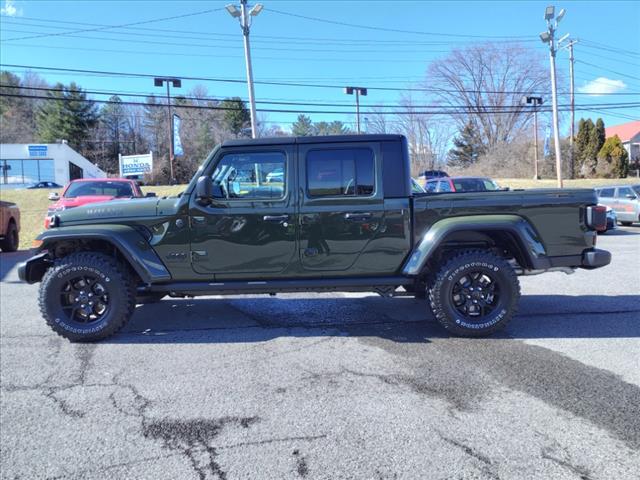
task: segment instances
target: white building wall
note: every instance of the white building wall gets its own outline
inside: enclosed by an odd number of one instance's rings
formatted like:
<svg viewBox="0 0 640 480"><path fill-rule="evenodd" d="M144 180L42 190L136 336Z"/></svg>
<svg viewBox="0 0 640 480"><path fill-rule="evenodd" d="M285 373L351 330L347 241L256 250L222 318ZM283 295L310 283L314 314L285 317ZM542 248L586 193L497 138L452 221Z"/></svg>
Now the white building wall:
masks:
<svg viewBox="0 0 640 480"><path fill-rule="evenodd" d="M82 169L82 178L100 178L108 176L104 172L66 144L0 144L0 184L4 187L18 187L41 180L52 180L59 184L64 185L70 181L70 173L69 162ZM53 160L53 179L50 171L45 172L48 178L43 178L45 174L42 169L27 168L27 165L31 166L35 164L35 160ZM41 178L35 178L39 170ZM9 169L3 170L7 165L12 165ZM21 164L22 172L17 171ZM25 161L20 164L20 160Z"/></svg>

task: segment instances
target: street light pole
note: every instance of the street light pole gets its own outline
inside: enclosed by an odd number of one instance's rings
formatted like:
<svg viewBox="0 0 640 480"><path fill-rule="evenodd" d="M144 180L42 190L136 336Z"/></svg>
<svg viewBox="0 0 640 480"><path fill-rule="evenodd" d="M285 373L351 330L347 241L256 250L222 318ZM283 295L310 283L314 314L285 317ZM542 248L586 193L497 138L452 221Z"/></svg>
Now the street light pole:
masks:
<svg viewBox="0 0 640 480"><path fill-rule="evenodd" d="M239 19L243 35L243 40L245 56L246 70L248 89L250 108L250 117L252 134L252 138L258 138L254 88L252 67L249 35L252 21L251 18L258 15L263 9L263 5L257 4L248 10L247 0L240 0L240 10L238 11L237 7L231 4L225 7L231 16Z"/></svg>
<svg viewBox="0 0 640 480"><path fill-rule="evenodd" d="M366 88L360 87L344 87L344 93L346 94L353 95L355 92L356 102L356 116L357 134L361 134L360 115L359 96L361 95L366 96L368 92Z"/></svg>
<svg viewBox="0 0 640 480"><path fill-rule="evenodd" d="M556 71L555 60L557 48L554 36L559 23L564 16L566 10L562 9L554 20L555 9L554 6L548 6L545 11L545 19L547 23L547 31L540 34L540 37L543 43L549 43L550 57L550 67L552 94L552 104L554 131L555 136L554 140L558 188L563 188L562 167L560 141L558 112Z"/></svg>
<svg viewBox="0 0 640 480"><path fill-rule="evenodd" d="M165 82L166 84L167 106L168 118L169 150L170 181L171 184L175 183L174 166L173 123L173 117L171 113L171 106L170 85L172 84L174 88L181 88L181 80L176 78L162 77L156 77L154 80L154 86L158 87L162 87Z"/></svg>

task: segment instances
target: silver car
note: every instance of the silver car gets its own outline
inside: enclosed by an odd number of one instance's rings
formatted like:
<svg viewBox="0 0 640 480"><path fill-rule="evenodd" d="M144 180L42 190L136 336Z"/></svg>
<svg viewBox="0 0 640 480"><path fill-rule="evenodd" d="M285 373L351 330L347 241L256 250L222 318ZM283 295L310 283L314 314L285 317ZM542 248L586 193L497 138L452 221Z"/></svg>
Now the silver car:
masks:
<svg viewBox="0 0 640 480"><path fill-rule="evenodd" d="M630 225L635 222L640 222L640 184L634 185L613 186L596 189L599 203L607 206L613 209L617 216L618 221L623 225Z"/></svg>

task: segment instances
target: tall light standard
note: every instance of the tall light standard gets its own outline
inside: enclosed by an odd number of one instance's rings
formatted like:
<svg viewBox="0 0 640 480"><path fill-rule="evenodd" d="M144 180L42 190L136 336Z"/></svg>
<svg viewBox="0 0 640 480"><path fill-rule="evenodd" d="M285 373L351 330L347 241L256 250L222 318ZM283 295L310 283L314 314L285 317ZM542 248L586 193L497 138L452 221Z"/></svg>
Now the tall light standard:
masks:
<svg viewBox="0 0 640 480"><path fill-rule="evenodd" d="M174 168L174 158L173 117L171 113L171 107L170 84L175 88L181 88L181 79L168 77L156 77L154 80L154 86L158 87L162 87L164 83L166 83L167 101L168 122L169 146L170 183L175 183Z"/></svg>
<svg viewBox="0 0 640 480"><path fill-rule="evenodd" d="M556 165L558 185L559 189L563 187L562 172L561 168L562 166L560 144L557 95L557 89L555 60L557 49L556 42L554 36L559 23L565 15L565 9L562 9L554 21L555 11L555 6L548 6L545 11L545 19L547 23L547 31L541 33L540 38L543 43L549 44L550 54L550 65L552 93L552 101L553 119L555 139L554 143L555 147Z"/></svg>
<svg viewBox="0 0 640 480"><path fill-rule="evenodd" d="M344 93L346 94L353 95L355 92L356 100L356 115L357 133L359 134L361 133L360 120L359 95L367 96L367 89L362 87L344 87Z"/></svg>
<svg viewBox="0 0 640 480"><path fill-rule="evenodd" d="M533 105L534 119L534 177L535 181L540 179L538 171L538 134L537 111L537 107L543 104L543 100L542 97L526 96L522 96L522 104Z"/></svg>
<svg viewBox="0 0 640 480"><path fill-rule="evenodd" d="M248 10L247 0L240 0L240 10L233 4L226 5L226 9L233 18L238 18L240 23L243 34L247 79L251 117L252 138L257 138L257 126L255 100L253 78L249 37L252 21L252 17L257 16L264 8L262 4L257 4Z"/></svg>

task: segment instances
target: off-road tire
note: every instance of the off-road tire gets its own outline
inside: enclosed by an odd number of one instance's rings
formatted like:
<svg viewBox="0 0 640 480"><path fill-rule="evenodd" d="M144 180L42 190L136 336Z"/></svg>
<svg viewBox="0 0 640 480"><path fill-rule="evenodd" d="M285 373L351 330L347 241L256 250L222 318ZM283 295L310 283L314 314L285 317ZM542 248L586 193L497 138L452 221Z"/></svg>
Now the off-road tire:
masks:
<svg viewBox="0 0 640 480"><path fill-rule="evenodd" d="M429 289L429 299L432 312L440 324L449 332L457 336L472 337L487 336L505 327L516 313L520 296L520 287L518 279L514 270L506 260L486 250L469 250L459 253L451 258L441 267ZM493 310L478 322L470 321L469 317L462 314L456 309L453 295L455 284L466 275L473 272L480 272L489 276L495 283L500 293Z"/></svg>
<svg viewBox="0 0 640 480"><path fill-rule="evenodd" d="M0 243L0 249L4 252L14 252L18 250L19 244L19 235L18 230L16 224L11 220L7 227L7 230L4 239Z"/></svg>
<svg viewBox="0 0 640 480"><path fill-rule="evenodd" d="M91 252L78 252L55 261L54 265L45 274L42 280L39 293L39 304L41 312L47 324L59 335L73 342L91 342L104 339L118 332L129 320L135 308L135 288L127 268L115 259L101 253ZM67 283L72 279L83 275L95 276L107 292L109 308L100 319L93 323L85 324L70 320L63 309L62 290Z"/></svg>

